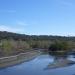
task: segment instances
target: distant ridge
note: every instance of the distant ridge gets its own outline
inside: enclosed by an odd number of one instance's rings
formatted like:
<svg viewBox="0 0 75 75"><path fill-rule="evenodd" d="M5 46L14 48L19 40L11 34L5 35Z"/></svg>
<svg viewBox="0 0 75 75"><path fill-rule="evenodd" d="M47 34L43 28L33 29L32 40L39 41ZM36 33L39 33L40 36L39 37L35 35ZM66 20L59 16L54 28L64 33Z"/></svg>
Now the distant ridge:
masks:
<svg viewBox="0 0 75 75"><path fill-rule="evenodd" d="M64 40L71 41L69 40L74 41L75 41L75 37L73 36L74 37L70 36L60 36L46 35L29 35L16 33L4 31L0 31L0 39L8 39L21 40Z"/></svg>

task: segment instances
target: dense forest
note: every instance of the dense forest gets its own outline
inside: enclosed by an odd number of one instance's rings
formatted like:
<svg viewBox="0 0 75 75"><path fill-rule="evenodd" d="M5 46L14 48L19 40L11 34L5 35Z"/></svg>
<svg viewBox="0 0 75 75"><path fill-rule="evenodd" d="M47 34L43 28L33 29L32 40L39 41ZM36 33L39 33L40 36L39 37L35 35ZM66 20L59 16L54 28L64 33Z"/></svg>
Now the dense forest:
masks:
<svg viewBox="0 0 75 75"><path fill-rule="evenodd" d="M71 37L61 36L55 36L49 35L51 36L47 35L28 35L15 33L3 31L0 31L0 57L3 56L5 56L14 55L19 53L28 51L35 48L49 49L52 44L58 42L64 42L64 47L67 42L68 44L68 48L71 48L69 49L73 48L72 49L75 48L75 37Z"/></svg>

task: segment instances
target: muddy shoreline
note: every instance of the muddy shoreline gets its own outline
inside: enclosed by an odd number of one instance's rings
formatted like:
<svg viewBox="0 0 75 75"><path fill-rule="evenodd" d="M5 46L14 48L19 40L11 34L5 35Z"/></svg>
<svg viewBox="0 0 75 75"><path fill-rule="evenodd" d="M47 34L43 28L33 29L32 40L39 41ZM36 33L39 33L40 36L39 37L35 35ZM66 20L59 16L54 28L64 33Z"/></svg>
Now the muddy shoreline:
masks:
<svg viewBox="0 0 75 75"><path fill-rule="evenodd" d="M4 57L0 58L0 69L3 68L4 68L18 64L22 63L26 61L28 61L38 56L41 52L39 51L34 51L33 49L33 51L22 53L19 54L14 56Z"/></svg>

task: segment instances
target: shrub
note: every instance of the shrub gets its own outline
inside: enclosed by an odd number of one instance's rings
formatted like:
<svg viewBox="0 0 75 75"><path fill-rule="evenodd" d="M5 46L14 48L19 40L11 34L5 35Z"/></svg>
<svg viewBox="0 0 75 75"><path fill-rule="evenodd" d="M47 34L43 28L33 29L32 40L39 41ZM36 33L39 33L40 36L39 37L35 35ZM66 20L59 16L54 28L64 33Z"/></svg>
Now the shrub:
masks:
<svg viewBox="0 0 75 75"><path fill-rule="evenodd" d="M49 48L49 51L55 51L62 50L62 51L70 49L69 48L69 44L66 42L54 42L56 43L51 44Z"/></svg>

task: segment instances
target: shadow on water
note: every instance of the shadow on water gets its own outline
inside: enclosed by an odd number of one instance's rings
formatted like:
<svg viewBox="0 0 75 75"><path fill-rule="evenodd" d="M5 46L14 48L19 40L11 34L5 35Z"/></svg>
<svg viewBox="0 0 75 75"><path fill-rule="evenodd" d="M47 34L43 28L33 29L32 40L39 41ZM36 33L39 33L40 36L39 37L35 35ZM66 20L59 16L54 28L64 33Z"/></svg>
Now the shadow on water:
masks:
<svg viewBox="0 0 75 75"><path fill-rule="evenodd" d="M68 52L49 52L49 55L53 56L54 60L51 64L50 62L45 69L45 70L52 69L60 68L67 67L71 66L75 64L75 61L68 59L69 56L70 55L66 53ZM74 56L75 58L75 55L71 55Z"/></svg>

